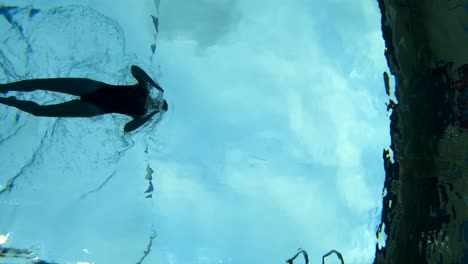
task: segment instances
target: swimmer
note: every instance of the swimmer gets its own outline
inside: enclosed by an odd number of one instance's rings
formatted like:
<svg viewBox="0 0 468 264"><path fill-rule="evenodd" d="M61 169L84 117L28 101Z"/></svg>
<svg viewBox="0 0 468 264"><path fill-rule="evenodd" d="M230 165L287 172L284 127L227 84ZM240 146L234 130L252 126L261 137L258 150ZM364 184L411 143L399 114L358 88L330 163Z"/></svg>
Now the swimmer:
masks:
<svg viewBox="0 0 468 264"><path fill-rule="evenodd" d="M58 104L48 105L40 105L34 102L30 101L19 100L12 96L5 98L0 96L0 103L14 107L35 116L54 117L92 117L105 114L114 113L122 114L134 118L126 124L124 128L124 132L129 132L137 129L153 117L156 113L168 111L168 104L162 97L163 89L140 68L134 65L131 68L131 72L137 83L133 85L112 85L90 79L82 78L60 78L24 80L16 82L4 84L0 84L0 93L5 93L9 91L16 91L27 92L39 90L58 92L81 97L78 99ZM160 91L160 96L153 98L150 95L150 87L153 87Z"/></svg>

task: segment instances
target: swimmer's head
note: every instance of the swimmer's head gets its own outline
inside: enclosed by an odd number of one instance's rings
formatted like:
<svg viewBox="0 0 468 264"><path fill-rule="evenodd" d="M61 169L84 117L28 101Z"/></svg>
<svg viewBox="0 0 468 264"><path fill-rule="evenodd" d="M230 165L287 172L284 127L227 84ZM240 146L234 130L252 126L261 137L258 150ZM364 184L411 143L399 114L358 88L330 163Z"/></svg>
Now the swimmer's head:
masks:
<svg viewBox="0 0 468 264"><path fill-rule="evenodd" d="M168 104L166 100L161 98L152 98L148 96L146 100L146 106L147 106L149 110L153 111L155 110L159 112L167 112L168 108Z"/></svg>

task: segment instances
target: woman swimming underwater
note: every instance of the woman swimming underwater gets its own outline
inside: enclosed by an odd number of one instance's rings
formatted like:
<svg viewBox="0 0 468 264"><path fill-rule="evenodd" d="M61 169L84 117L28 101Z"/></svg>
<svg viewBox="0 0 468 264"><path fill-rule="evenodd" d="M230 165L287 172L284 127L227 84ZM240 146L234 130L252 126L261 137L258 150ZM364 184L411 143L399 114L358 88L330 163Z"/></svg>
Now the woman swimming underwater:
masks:
<svg viewBox="0 0 468 264"><path fill-rule="evenodd" d="M120 113L134 118L124 126L124 131L129 132L135 130L153 117L156 113L168 111L168 103L160 96L153 98L150 95L150 87L153 87L160 91L161 96L164 90L141 69L137 66L133 65L131 68L131 73L138 82L133 85L112 85L90 79L82 78L62 78L40 79L24 80L16 82L4 84L0 84L0 92L5 93L9 91L16 91L27 92L39 90L58 92L81 97L78 99L58 104L48 105L40 105L34 102L30 101L19 100L12 96L5 98L0 96L0 103L17 108L36 116L55 117L90 117L112 113Z"/></svg>

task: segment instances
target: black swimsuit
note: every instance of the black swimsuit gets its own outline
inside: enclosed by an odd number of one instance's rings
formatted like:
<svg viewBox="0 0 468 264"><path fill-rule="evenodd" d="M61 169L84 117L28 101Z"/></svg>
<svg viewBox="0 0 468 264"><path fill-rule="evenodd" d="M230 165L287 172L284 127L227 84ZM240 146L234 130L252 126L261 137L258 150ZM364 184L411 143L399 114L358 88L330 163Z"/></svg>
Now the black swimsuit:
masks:
<svg viewBox="0 0 468 264"><path fill-rule="evenodd" d="M147 112L146 103L146 99L150 92L146 88L139 85L125 86L121 86L105 85L105 86L95 91L81 95L81 100L95 105L102 109L106 113L118 113L128 115L133 117L138 116L143 116Z"/></svg>

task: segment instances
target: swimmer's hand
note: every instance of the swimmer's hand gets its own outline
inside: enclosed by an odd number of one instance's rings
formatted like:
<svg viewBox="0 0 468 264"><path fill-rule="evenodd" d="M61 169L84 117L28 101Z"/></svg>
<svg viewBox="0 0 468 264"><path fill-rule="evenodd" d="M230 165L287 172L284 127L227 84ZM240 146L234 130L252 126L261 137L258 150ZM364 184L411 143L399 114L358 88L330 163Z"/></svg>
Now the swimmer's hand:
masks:
<svg viewBox="0 0 468 264"><path fill-rule="evenodd" d="M134 117L134 119L128 122L124 127L124 132L130 132L135 130L152 118L155 114L159 112L160 111L153 111L153 112L143 117Z"/></svg>
<svg viewBox="0 0 468 264"><path fill-rule="evenodd" d="M155 82L152 78L148 76L144 70L139 67L135 65L132 65L131 68L131 72L134 77L140 84L144 82L146 82L157 89L162 92L164 92L164 91L160 86L160 85Z"/></svg>

